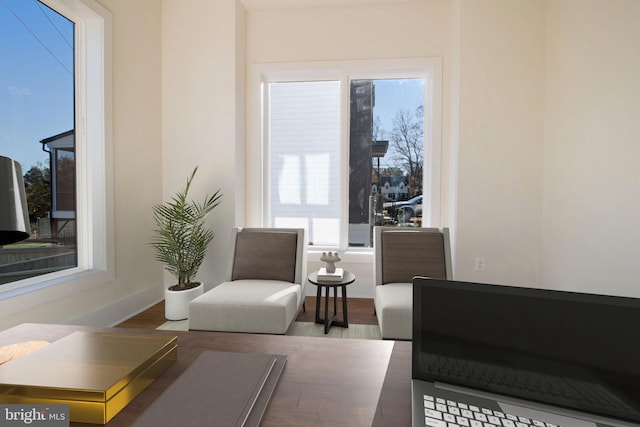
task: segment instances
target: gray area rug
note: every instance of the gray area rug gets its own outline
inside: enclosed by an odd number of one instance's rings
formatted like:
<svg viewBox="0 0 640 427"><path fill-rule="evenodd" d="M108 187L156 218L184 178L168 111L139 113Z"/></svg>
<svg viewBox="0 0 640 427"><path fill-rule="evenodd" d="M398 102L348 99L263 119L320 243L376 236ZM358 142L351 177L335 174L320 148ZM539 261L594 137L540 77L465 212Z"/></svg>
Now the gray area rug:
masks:
<svg viewBox="0 0 640 427"><path fill-rule="evenodd" d="M371 339L378 340L382 339L379 327L376 325L350 324L348 328L334 327L330 329L328 334L324 335L324 326L310 322L294 322L285 335L296 336L325 337L332 338L365 339ZM188 320L182 320L180 321L168 321L157 328L163 330L188 331Z"/></svg>

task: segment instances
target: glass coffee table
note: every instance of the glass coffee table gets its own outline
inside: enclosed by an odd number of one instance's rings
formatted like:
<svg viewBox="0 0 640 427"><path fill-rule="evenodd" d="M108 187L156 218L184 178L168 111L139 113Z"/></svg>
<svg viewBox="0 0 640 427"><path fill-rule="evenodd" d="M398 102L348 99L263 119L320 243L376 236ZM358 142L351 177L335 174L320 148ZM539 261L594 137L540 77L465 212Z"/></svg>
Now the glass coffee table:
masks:
<svg viewBox="0 0 640 427"><path fill-rule="evenodd" d="M318 271L311 273L308 277L308 281L317 287L316 307L315 316L315 323L320 324L324 324L324 333L327 335L331 326L336 326L348 328L347 296L346 287L355 281L355 274L344 270L342 281L324 281L318 280ZM343 313L342 320L337 320L337 288L341 288L342 310ZM322 290L325 289L324 318L320 318L320 301L322 297ZM329 318L329 298L331 289L333 289L333 315Z"/></svg>

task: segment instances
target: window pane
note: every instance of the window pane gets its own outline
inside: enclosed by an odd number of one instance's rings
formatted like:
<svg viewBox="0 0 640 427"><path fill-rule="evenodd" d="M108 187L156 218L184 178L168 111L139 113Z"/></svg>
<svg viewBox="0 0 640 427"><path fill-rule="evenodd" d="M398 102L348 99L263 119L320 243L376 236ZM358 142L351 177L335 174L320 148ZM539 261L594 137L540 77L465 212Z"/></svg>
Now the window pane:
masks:
<svg viewBox="0 0 640 427"><path fill-rule="evenodd" d="M379 80L352 80L350 90L350 145L349 206L349 246L369 247L372 243L372 227L376 225L397 226L422 226L422 207L424 155L424 79L383 79Z"/></svg>
<svg viewBox="0 0 640 427"><path fill-rule="evenodd" d="M302 227L307 229L310 244L337 246L339 239L340 196L339 182L340 178L340 83L336 81L300 82L270 83L269 88L269 171L270 186L269 197L269 221L271 226L282 227Z"/></svg>
<svg viewBox="0 0 640 427"><path fill-rule="evenodd" d="M32 234L29 239L0 248L0 284L77 266L76 229L75 123L74 116L74 23L39 2L26 2L22 0L5 0L0 3L0 100L0 155L12 158L21 164L24 175Z"/></svg>

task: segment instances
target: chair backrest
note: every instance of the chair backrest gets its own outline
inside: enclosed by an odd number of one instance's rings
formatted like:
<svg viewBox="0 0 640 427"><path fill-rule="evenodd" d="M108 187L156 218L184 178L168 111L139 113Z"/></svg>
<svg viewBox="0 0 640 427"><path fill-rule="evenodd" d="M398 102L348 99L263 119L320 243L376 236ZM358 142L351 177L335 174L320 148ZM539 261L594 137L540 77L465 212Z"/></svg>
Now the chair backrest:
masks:
<svg viewBox="0 0 640 427"><path fill-rule="evenodd" d="M304 229L274 228L243 228L235 227L232 234L232 243L233 253L231 266L227 279L229 281L245 279L279 280L302 284L306 277L306 238Z"/></svg>
<svg viewBox="0 0 640 427"><path fill-rule="evenodd" d="M374 285L381 285L387 283L411 283L414 276L421 276L442 279L452 279L451 253L448 228L416 228L394 227L374 227L374 250L375 254L374 273Z"/></svg>

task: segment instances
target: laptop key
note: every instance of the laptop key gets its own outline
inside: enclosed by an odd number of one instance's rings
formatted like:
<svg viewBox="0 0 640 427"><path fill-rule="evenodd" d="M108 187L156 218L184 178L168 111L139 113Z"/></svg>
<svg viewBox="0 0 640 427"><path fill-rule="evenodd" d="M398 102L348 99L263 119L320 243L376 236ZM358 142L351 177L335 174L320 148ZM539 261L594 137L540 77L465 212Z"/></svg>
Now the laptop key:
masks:
<svg viewBox="0 0 640 427"><path fill-rule="evenodd" d="M425 399L424 403L424 407L430 409L435 409L435 404L431 401L426 401Z"/></svg>
<svg viewBox="0 0 640 427"><path fill-rule="evenodd" d="M455 423L456 421L456 420L455 416L451 414L445 413L444 415L443 413L444 419L444 420L450 423Z"/></svg>
<svg viewBox="0 0 640 427"><path fill-rule="evenodd" d="M466 417L467 418L473 419L473 413L471 411L467 410L462 410L461 412L462 416Z"/></svg>
<svg viewBox="0 0 640 427"><path fill-rule="evenodd" d="M458 416L456 419L457 421L461 426L470 427L469 424L469 420L466 418Z"/></svg>
<svg viewBox="0 0 640 427"><path fill-rule="evenodd" d="M429 427L447 427L447 423L444 421L431 418L427 417L425 417L425 425Z"/></svg>
<svg viewBox="0 0 640 427"><path fill-rule="evenodd" d="M502 419L501 421L503 426L506 427L515 427L515 423L512 420L508 419Z"/></svg>
<svg viewBox="0 0 640 427"><path fill-rule="evenodd" d="M471 427L483 427L483 426L482 422L475 420L470 420Z"/></svg>
<svg viewBox="0 0 640 427"><path fill-rule="evenodd" d="M488 421L487 416L481 413L475 413L474 416L476 420L484 422L486 422Z"/></svg>
<svg viewBox="0 0 640 427"><path fill-rule="evenodd" d="M435 419L442 420L442 413L431 409L425 409L425 416L428 417Z"/></svg>

